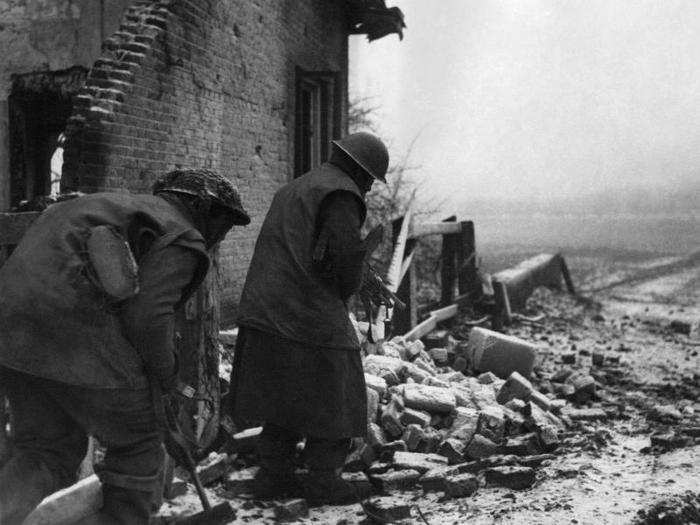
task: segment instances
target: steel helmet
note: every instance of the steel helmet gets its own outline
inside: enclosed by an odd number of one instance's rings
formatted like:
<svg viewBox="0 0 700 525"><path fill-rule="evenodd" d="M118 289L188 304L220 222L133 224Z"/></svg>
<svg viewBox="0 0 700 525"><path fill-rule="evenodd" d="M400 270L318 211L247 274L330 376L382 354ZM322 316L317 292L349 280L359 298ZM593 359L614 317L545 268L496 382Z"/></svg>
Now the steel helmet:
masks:
<svg viewBox="0 0 700 525"><path fill-rule="evenodd" d="M365 171L374 178L386 183L385 176L388 168L389 160L388 150L383 142L373 134L365 132L359 132L348 135L340 140L331 141L334 145L344 152L351 158Z"/></svg>
<svg viewBox="0 0 700 525"><path fill-rule="evenodd" d="M166 173L157 179L153 187L153 193L170 192L191 195L210 203L215 203L230 210L234 216L234 225L246 225L250 223L250 218L243 206L238 192L231 182L219 174L207 169L194 169L192 170L177 170Z"/></svg>

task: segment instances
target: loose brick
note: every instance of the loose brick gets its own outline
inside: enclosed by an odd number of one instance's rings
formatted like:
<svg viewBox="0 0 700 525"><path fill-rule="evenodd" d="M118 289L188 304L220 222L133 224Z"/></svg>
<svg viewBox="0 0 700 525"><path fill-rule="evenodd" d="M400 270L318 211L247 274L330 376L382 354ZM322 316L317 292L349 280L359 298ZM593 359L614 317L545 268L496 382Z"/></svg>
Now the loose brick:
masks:
<svg viewBox="0 0 700 525"><path fill-rule="evenodd" d="M370 500L365 503L365 510L373 520L382 523L392 523L407 519L411 517L411 506L401 499L388 497L378 497Z"/></svg>
<svg viewBox="0 0 700 525"><path fill-rule="evenodd" d="M406 406L417 409L440 413L448 413L456 408L456 400L454 394L448 389L423 385L411 384L407 384L404 393L404 398Z"/></svg>
<svg viewBox="0 0 700 525"><path fill-rule="evenodd" d="M225 489L235 495L236 494L250 493L253 491L255 482L255 477L260 467L250 467L245 469L230 472L225 478L223 484Z"/></svg>
<svg viewBox="0 0 700 525"><path fill-rule="evenodd" d="M436 467L442 465L447 465L447 458L444 457L437 454L432 454L409 452L404 452L398 451L394 453L393 460L394 469L411 469L423 473Z"/></svg>
<svg viewBox="0 0 700 525"><path fill-rule="evenodd" d="M285 522L296 521L301 518L305 518L309 516L309 509L305 499L292 499L281 502L275 505L274 510L275 519L279 522Z"/></svg>
<svg viewBox="0 0 700 525"><path fill-rule="evenodd" d="M407 490L413 488L417 483L422 474L416 470L408 469L402 469L400 470L394 470L381 474L371 475L370 478L371 483L379 490L383 492L386 492L394 490Z"/></svg>
<svg viewBox="0 0 700 525"><path fill-rule="evenodd" d="M535 473L534 469L527 467L501 466L492 468L485 470L485 478L488 485L504 487L515 490L520 490L531 487L535 480Z"/></svg>
<svg viewBox="0 0 700 525"><path fill-rule="evenodd" d="M466 497L470 496L476 492L478 488L478 479L472 474L466 473L452 476L447 476L444 481L445 498L453 498Z"/></svg>
<svg viewBox="0 0 700 525"><path fill-rule="evenodd" d="M365 381L367 388L371 389L377 392L380 397L386 393L387 389L387 383L385 379L381 377L372 374L364 373Z"/></svg>
<svg viewBox="0 0 700 525"><path fill-rule="evenodd" d="M205 462L197 466L197 472L203 485L209 485L222 478L226 474L230 467L230 460L228 455L224 453L217 453L213 452L208 457Z"/></svg>
<svg viewBox="0 0 700 525"><path fill-rule="evenodd" d="M527 378L531 373L537 351L536 347L528 342L516 337L506 335L479 327L475 327L470 331L469 342L469 357L474 370L480 372L490 371L499 377L506 379L514 370Z"/></svg>
<svg viewBox="0 0 700 525"><path fill-rule="evenodd" d="M431 421L431 415L424 411L407 408L401 413L400 421L403 425L407 425L416 424L422 427L425 427L429 425Z"/></svg>
<svg viewBox="0 0 700 525"><path fill-rule="evenodd" d="M529 399L533 392L532 383L517 372L513 372L507 379L499 391L496 398L500 404L505 404L513 399L519 399L525 401Z"/></svg>
<svg viewBox="0 0 700 525"><path fill-rule="evenodd" d="M448 352L446 348L433 348L428 351L430 356L436 364L441 365L446 365L449 359Z"/></svg>
<svg viewBox="0 0 700 525"><path fill-rule="evenodd" d="M473 459L479 459L490 456L496 453L499 447L491 440L479 434L476 434L469 443L466 448L465 453L466 457Z"/></svg>
<svg viewBox="0 0 700 525"><path fill-rule="evenodd" d="M437 453L440 455L445 457L450 465L460 463L464 461L464 452L466 447L465 442L454 438L447 438L439 447Z"/></svg>

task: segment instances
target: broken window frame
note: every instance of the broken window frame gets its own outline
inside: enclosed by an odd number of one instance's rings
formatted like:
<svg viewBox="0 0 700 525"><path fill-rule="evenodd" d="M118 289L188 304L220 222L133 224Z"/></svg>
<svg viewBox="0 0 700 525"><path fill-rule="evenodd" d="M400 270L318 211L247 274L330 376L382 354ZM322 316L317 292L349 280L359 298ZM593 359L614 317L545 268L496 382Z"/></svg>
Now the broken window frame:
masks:
<svg viewBox="0 0 700 525"><path fill-rule="evenodd" d="M296 71L295 93L296 97L295 120L295 149L294 178L298 177L326 161L330 154L330 144L333 139L340 138L342 131L342 103L343 97L341 77L340 72L330 71L316 72L308 71L297 66Z"/></svg>

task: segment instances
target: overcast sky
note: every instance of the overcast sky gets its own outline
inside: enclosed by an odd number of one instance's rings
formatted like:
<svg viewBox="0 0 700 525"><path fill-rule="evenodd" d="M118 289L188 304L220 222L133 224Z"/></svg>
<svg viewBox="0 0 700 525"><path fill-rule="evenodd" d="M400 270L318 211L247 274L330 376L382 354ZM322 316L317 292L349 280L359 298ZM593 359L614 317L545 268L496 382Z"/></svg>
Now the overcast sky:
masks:
<svg viewBox="0 0 700 525"><path fill-rule="evenodd" d="M407 26L403 42L395 34L369 44L363 36L350 38L351 97L371 97L372 104L380 107L376 114L379 132L390 144L394 157L403 154L413 138L419 135L412 154L413 162L421 165L420 177L429 178L436 193L461 201L469 198L571 196L580 192L617 191L630 186L673 188L700 179L700 0L584 0L386 0L404 10Z"/></svg>

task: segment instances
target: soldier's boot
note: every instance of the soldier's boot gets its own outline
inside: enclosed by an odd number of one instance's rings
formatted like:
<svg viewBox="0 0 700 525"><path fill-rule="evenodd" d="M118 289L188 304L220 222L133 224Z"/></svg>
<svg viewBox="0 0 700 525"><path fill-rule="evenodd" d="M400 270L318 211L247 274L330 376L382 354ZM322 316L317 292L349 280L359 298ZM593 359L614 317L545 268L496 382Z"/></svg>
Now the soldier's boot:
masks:
<svg viewBox="0 0 700 525"><path fill-rule="evenodd" d="M278 429L266 427L260 437L258 443L259 469L256 475L253 489L255 497L261 499L273 499L298 495L299 490L297 481L294 475L295 466L294 461L297 440L295 436Z"/></svg>
<svg viewBox="0 0 700 525"><path fill-rule="evenodd" d="M370 494L360 493L353 484L342 479L341 474L349 449L350 439L336 440L322 440L310 438L305 451L306 461L309 468L309 473L305 486L305 497L309 506L334 505L356 503Z"/></svg>
<svg viewBox="0 0 700 525"><path fill-rule="evenodd" d="M61 487L57 484L55 477L44 463L20 452L16 451L15 453L0 470L0 524L7 525L19 525L45 497Z"/></svg>
<svg viewBox="0 0 700 525"><path fill-rule="evenodd" d="M154 496L152 492L125 488L103 484L103 506L98 516L102 521L96 522L102 525L148 525L152 513L152 509Z"/></svg>

